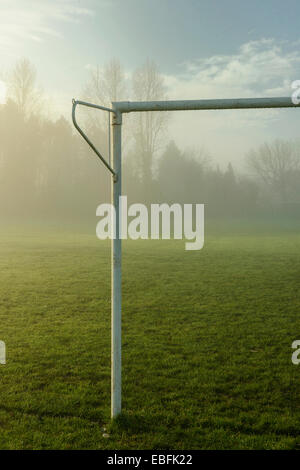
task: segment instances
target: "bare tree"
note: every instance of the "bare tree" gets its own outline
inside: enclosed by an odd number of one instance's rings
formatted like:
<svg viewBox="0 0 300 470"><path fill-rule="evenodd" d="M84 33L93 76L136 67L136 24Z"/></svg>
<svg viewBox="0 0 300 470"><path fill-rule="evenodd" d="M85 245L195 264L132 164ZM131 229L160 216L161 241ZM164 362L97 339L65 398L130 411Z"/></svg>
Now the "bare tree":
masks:
<svg viewBox="0 0 300 470"><path fill-rule="evenodd" d="M83 92L86 99L92 102L104 105L109 106L112 101L118 101L123 99L126 93L125 74L122 65L118 59L111 59L103 68L98 65L95 68L91 69L89 78ZM100 113L89 113L89 118L98 126L103 125L103 115Z"/></svg>
<svg viewBox="0 0 300 470"><path fill-rule="evenodd" d="M123 99L126 91L125 78L125 74L122 65L118 59L114 58L105 64L103 68L98 65L93 69L91 70L90 77L85 90L88 95L93 99L99 100L102 104L109 105L113 101L117 101Z"/></svg>
<svg viewBox="0 0 300 470"><path fill-rule="evenodd" d="M35 68L28 59L21 59L16 64L9 76L8 94L13 100L17 104L18 108L25 117L27 117L31 114L36 113L39 109L41 105L41 94L36 85L36 70Z"/></svg>
<svg viewBox="0 0 300 470"><path fill-rule="evenodd" d="M103 78L102 83L105 99L107 99L109 102L122 100L124 98L126 91L125 78L125 74L123 69L118 59L113 59L105 65L103 72Z"/></svg>
<svg viewBox="0 0 300 470"><path fill-rule="evenodd" d="M84 99L88 101L110 107L112 101L118 101L124 98L126 91L126 85L125 74L122 65L118 59L113 59L102 67L98 66L91 69L88 80L83 90ZM99 111L92 110L84 107L81 111L85 113L86 121L86 126L88 129L88 133L92 140L100 150L102 154L106 156L107 160L109 159L108 154L109 141L108 136L108 113ZM110 188L110 181L106 170L101 164L99 176L99 185L101 188L101 198L109 200ZM83 142L83 151L86 151L86 146Z"/></svg>
<svg viewBox="0 0 300 470"><path fill-rule="evenodd" d="M252 150L247 154L246 158L249 169L257 176L268 186L279 195L282 202L287 202L289 184L294 173L300 171L300 153L299 144L281 140L277 140L271 144L266 143L259 147L258 150Z"/></svg>
<svg viewBox="0 0 300 470"><path fill-rule="evenodd" d="M163 133L166 129L168 119L169 115L164 112L149 112L145 113L137 113L133 122L133 136L135 144L136 163L138 170L138 176L140 177L145 189L151 184L152 179L153 165L154 157L160 146ZM136 70L133 76L133 93L134 99L138 101L161 100L165 99L165 90L163 78L160 73L155 63L151 61L147 61L144 66Z"/></svg>

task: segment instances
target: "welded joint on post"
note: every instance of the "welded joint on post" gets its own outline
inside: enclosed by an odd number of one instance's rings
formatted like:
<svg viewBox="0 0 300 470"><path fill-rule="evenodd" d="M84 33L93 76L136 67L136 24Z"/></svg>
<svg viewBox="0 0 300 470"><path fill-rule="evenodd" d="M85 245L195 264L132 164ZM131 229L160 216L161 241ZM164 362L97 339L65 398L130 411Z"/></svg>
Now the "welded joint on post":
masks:
<svg viewBox="0 0 300 470"><path fill-rule="evenodd" d="M118 111L117 109L113 108L112 119L112 125L121 125L122 123L122 112Z"/></svg>

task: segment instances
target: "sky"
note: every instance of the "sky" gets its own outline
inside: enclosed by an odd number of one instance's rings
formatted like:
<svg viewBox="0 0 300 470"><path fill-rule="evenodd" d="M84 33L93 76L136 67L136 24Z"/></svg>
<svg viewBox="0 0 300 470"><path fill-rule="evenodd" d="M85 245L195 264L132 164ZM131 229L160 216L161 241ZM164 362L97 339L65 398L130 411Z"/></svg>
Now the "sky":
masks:
<svg viewBox="0 0 300 470"><path fill-rule="evenodd" d="M38 73L38 81L47 96L53 114L64 113L69 119L72 97L80 98L91 67L104 64L112 58L119 58L128 75L148 59L155 61L164 77L168 99L194 99L281 96L291 96L291 82L300 79L300 31L299 27L300 5L299 0L266 0L262 1L218 0L0 0L0 101L5 99L5 76L19 58L26 57L35 65ZM169 138L174 139L181 149L203 147L221 167L230 161L240 168L245 154L252 147L276 138L295 139L298 133L299 110L286 110L255 110L179 112L173 114L169 126Z"/></svg>

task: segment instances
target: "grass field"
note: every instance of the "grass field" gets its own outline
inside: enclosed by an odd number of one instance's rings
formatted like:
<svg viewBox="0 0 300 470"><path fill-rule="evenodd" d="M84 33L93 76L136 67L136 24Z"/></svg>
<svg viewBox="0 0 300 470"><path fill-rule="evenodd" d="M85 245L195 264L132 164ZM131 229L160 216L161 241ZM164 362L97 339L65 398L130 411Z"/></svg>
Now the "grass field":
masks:
<svg viewBox="0 0 300 470"><path fill-rule="evenodd" d="M129 241L124 243L123 316L123 415L110 427L110 260L108 243L99 241L92 232L88 235L78 231L2 228L0 238L0 339L7 343L7 364L0 367L0 449L300 449L300 368L291 363L291 343L300 337L300 228L245 228L241 225L234 232L213 230L206 237L204 249L198 252L186 252L182 241ZM103 437L103 427L107 428L108 438Z"/></svg>

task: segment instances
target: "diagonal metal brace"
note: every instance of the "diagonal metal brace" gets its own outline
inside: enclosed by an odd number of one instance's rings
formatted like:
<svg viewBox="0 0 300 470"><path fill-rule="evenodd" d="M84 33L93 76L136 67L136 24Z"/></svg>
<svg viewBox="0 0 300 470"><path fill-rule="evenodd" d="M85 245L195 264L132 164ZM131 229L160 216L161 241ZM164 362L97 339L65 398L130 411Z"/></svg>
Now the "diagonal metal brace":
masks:
<svg viewBox="0 0 300 470"><path fill-rule="evenodd" d="M116 173L110 165L104 158L97 149L77 123L75 114L76 108L77 105L81 105L110 112L114 113L114 110L111 109L103 106L97 105L82 101L76 101L74 98L72 101L72 120L75 127L80 134L96 154L102 162L111 173L113 176L115 182L117 179L117 175Z"/></svg>

